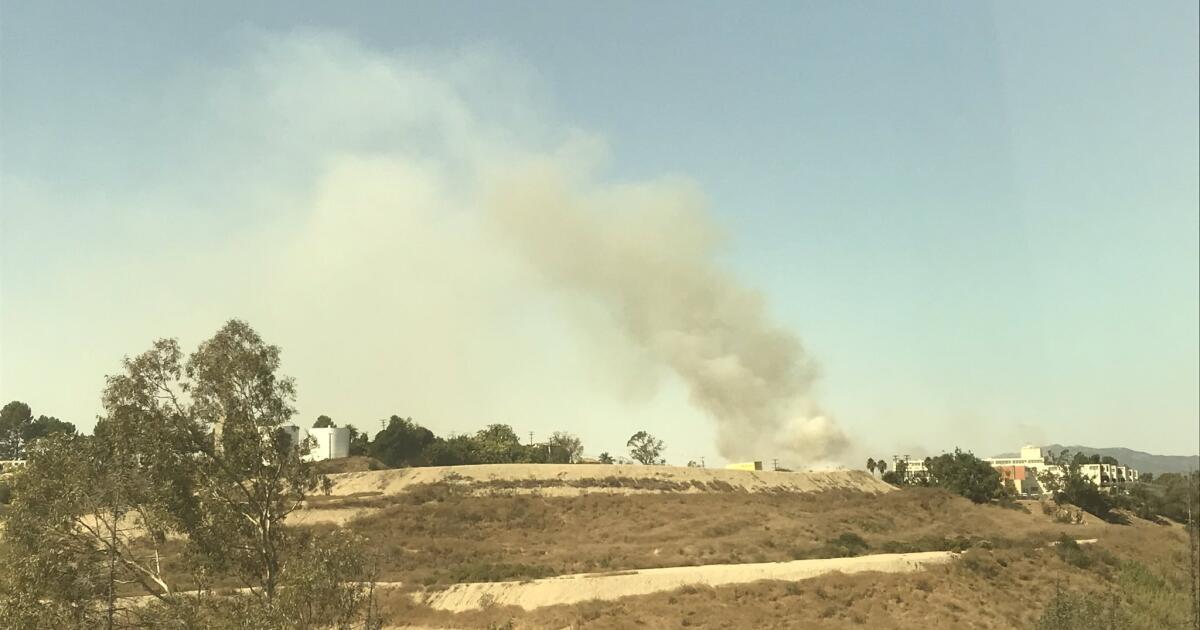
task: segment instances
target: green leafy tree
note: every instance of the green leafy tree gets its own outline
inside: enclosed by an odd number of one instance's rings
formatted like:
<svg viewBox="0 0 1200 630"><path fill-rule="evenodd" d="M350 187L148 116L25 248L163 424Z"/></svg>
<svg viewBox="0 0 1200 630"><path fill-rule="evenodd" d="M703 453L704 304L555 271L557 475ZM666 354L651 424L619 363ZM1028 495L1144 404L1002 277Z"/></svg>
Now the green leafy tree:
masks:
<svg viewBox="0 0 1200 630"><path fill-rule="evenodd" d="M23 437L32 421L32 413L29 405L19 401L11 401L0 410L0 459L16 460L22 458L23 446Z"/></svg>
<svg viewBox="0 0 1200 630"><path fill-rule="evenodd" d="M313 424L313 428L333 428L337 427L336 423L327 415L320 415Z"/></svg>
<svg viewBox="0 0 1200 630"><path fill-rule="evenodd" d="M189 357L185 367L178 362L181 355L173 341L138 359L126 363L127 374L109 380L105 407L120 409L129 405L135 413L183 418L197 454L191 465L200 484L198 508L203 518L184 523L194 545L218 566L228 568L252 586L252 591L269 604L277 592L288 531L281 525L288 514L299 508L306 494L316 489L319 475L298 456L305 448L298 449L278 438L275 432L294 415L295 381L278 375L280 348L265 343L246 323L233 319ZM142 405L159 391L167 392L165 405ZM215 438L212 442L196 437L211 432ZM160 385L148 380L155 377L163 379ZM190 395L185 403L182 392Z"/></svg>
<svg viewBox="0 0 1200 630"><path fill-rule="evenodd" d="M360 432L358 428L353 425L346 425L350 433L349 454L352 456L364 456L369 454L370 444L370 438L366 433Z"/></svg>
<svg viewBox="0 0 1200 630"><path fill-rule="evenodd" d="M530 450L523 445L512 427L506 424L491 424L476 433L472 441L475 463L490 464L526 462L530 460Z"/></svg>
<svg viewBox="0 0 1200 630"><path fill-rule="evenodd" d="M1152 484L1141 484L1151 498L1154 512L1182 523L1188 522L1188 510L1190 505L1194 518L1199 518L1200 510L1200 471L1193 471L1187 474L1179 473L1165 473L1155 478Z"/></svg>
<svg viewBox="0 0 1200 630"><path fill-rule="evenodd" d="M882 476L887 470L888 466L885 460L881 459L876 460L876 467Z"/></svg>
<svg viewBox="0 0 1200 630"><path fill-rule="evenodd" d="M127 511L128 502L118 498L112 473L91 440L75 437L58 437L45 440L30 450L27 467L14 477L13 502L5 517L5 535L0 582L0 627L116 627L116 587L119 582L149 579L156 582L153 569L141 564L128 550L129 538L121 533L119 523Z"/></svg>
<svg viewBox="0 0 1200 630"><path fill-rule="evenodd" d="M1103 519L1112 518L1112 500L1100 490L1092 480L1082 474L1081 467L1092 460L1087 457L1080 457L1081 453L1075 453L1073 457L1069 451L1064 449L1057 455L1051 455L1050 459L1055 469L1044 472L1039 478L1042 487L1051 493L1056 502L1073 504L1085 511Z"/></svg>
<svg viewBox="0 0 1200 630"><path fill-rule="evenodd" d="M578 463L582 457L583 453L583 446L581 441L577 436L564 432L554 432L547 442L550 452L550 461L553 463Z"/></svg>
<svg viewBox="0 0 1200 630"><path fill-rule="evenodd" d="M957 448L954 452L944 454L931 458L928 473L931 483L967 498L976 503L984 503L1000 497L1003 491L999 473L990 465L968 452L964 452Z"/></svg>
<svg viewBox="0 0 1200 630"><path fill-rule="evenodd" d="M69 435L73 435L77 433L76 427L72 423L59 420L58 418L41 415L28 425L23 435L23 440L26 445L38 439L57 434Z"/></svg>
<svg viewBox="0 0 1200 630"><path fill-rule="evenodd" d="M71 423L62 421L54 417L40 415L35 419L28 404L18 401L12 401L0 409L0 459L21 459L25 457L25 452L31 443L41 438L57 434L76 434L76 427Z"/></svg>
<svg viewBox="0 0 1200 630"><path fill-rule="evenodd" d="M447 466L477 463L474 440L470 435L459 435L444 439L438 438L428 445L425 451L428 464L436 466Z"/></svg>
<svg viewBox="0 0 1200 630"><path fill-rule="evenodd" d="M410 418L404 418L392 414L386 427L378 433L369 446L368 451L370 455L391 467L404 467L428 465L434 462L433 453L427 452L437 439L431 431L416 423Z"/></svg>
<svg viewBox="0 0 1200 630"><path fill-rule="evenodd" d="M874 458L868 458L866 463L866 467L873 475L876 469L876 463Z"/></svg>
<svg viewBox="0 0 1200 630"><path fill-rule="evenodd" d="M607 452L601 452L598 457L598 462L602 464L614 464L614 458Z"/></svg>
<svg viewBox="0 0 1200 630"><path fill-rule="evenodd" d="M631 458L644 465L660 465L666 462L660 457L665 447L662 441L644 431L638 431L630 437L627 443Z"/></svg>

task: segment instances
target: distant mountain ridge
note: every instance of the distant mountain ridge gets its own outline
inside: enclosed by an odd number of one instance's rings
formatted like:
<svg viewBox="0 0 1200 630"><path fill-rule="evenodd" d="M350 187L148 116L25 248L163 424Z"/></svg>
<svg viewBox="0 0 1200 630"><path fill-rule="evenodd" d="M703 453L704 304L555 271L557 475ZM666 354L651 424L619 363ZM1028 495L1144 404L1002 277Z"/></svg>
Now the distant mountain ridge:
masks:
<svg viewBox="0 0 1200 630"><path fill-rule="evenodd" d="M1044 453L1052 452L1056 454L1065 448L1073 453L1081 452L1087 455L1098 454L1102 456L1110 456L1116 459L1123 465L1131 467L1141 472L1149 472L1157 475L1168 472L1183 473L1192 470L1200 469L1200 455L1182 456L1157 455L1122 447L1100 448L1077 445L1067 446L1059 444L1052 444L1041 447ZM1016 457L1019 453L1001 453L994 457Z"/></svg>

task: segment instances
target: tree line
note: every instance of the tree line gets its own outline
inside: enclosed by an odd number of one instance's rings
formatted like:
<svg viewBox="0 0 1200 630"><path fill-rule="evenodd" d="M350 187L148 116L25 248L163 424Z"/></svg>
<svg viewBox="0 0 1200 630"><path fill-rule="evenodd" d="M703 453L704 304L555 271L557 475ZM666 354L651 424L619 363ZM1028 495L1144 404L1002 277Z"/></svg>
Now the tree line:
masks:
<svg viewBox="0 0 1200 630"><path fill-rule="evenodd" d="M579 437L567 432L555 431L542 443L523 443L511 425L498 423L489 425L475 432L442 437L409 418L392 415L373 439L350 424L350 456L367 455L392 468L484 464L549 463L570 464L583 462L584 447ZM651 466L666 463L661 455L665 449L663 442L644 431L638 431L627 440L630 460ZM337 426L329 416L321 415L314 424L314 428ZM617 459L606 452L598 456L597 463L613 464Z"/></svg>
<svg viewBox="0 0 1200 630"><path fill-rule="evenodd" d="M1109 456L1085 455L1064 450L1059 453L1047 455L1047 463L1055 464L1063 474L1044 473L1037 478L1043 488L1051 492L1056 502L1069 503L1102 519L1119 521L1124 518L1113 510L1123 509L1147 520L1159 520L1164 517L1183 523L1195 518L1194 512L1200 503L1200 473L1193 471L1187 474L1169 473L1158 476L1144 474L1138 483L1119 484L1107 492L1101 489L1088 477L1082 474L1082 466L1099 463L1119 465L1118 460Z"/></svg>
<svg viewBox="0 0 1200 630"><path fill-rule="evenodd" d="M40 415L35 418L29 405L20 401L11 401L0 410L0 460L17 460L24 459L27 448L38 439L57 434L76 434L76 428L72 423L63 421L51 416Z"/></svg>
<svg viewBox="0 0 1200 630"><path fill-rule="evenodd" d="M1004 500L1015 494L1012 488L1002 482L1000 475L991 465L967 451L955 448L954 452L925 458L923 474L909 476L906 461L897 461L893 470L887 471L887 463L883 460L867 459L867 469L873 472L878 469L883 481L896 485L911 485L943 488L978 503L984 503L996 500Z"/></svg>
<svg viewBox="0 0 1200 630"><path fill-rule="evenodd" d="M1046 463L1055 465L1057 472L1044 471L1038 478L1038 483L1059 503L1071 504L1097 517L1108 520L1117 520L1121 518L1114 510L1123 508L1143 519L1152 520L1167 517L1179 522L1188 522L1189 505L1194 512L1200 504L1200 473L1194 471L1188 474L1169 473L1158 476L1143 474L1141 483L1124 484L1110 491L1103 490L1083 473L1083 466L1093 464L1119 465L1119 461L1110 456L1090 455L1065 450L1046 455ZM1006 480L988 463L970 453L956 448L953 452L923 459L924 469L920 474L908 474L906 461L898 461L890 472L885 461L868 458L866 468L873 473L878 471L883 481L896 485L940 487L978 503L1011 501L1015 494L1011 480Z"/></svg>

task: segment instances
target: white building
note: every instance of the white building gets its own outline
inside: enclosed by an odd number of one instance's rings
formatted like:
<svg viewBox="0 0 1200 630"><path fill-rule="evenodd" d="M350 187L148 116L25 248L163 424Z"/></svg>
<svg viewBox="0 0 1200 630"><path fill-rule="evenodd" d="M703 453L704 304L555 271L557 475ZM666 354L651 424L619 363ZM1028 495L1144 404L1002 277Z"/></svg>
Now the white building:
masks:
<svg viewBox="0 0 1200 630"><path fill-rule="evenodd" d="M1021 448L1018 456L1001 458L984 458L983 460L999 471L1003 480L1012 482L1018 494L1025 495L1040 495L1046 492L1040 480L1046 474L1062 477L1065 473L1061 466L1047 462L1047 456L1040 447L1028 445ZM1080 473L1101 489L1111 489L1121 484L1138 480L1139 472L1126 466L1110 464L1081 464ZM917 480L925 476L927 471L923 460L918 460L896 457L893 461L892 470L900 470L903 465L905 480Z"/></svg>
<svg viewBox="0 0 1200 630"><path fill-rule="evenodd" d="M1028 445L1022 448L1018 458L988 458L983 460L1001 470L1006 477L1019 476L1019 467L1032 472L1032 483L1028 485L1030 491L1021 493L1025 494L1040 494L1045 491L1037 484L1043 474L1049 473L1057 477L1065 476L1065 472L1062 467L1055 464L1047 463L1048 454L1044 454L1041 448ZM1137 481L1140 473L1135 469L1117 464L1080 464L1080 472L1083 477L1088 479L1099 488L1109 490L1124 483Z"/></svg>
<svg viewBox="0 0 1200 630"><path fill-rule="evenodd" d="M310 451L304 456L307 461L317 461L349 457L350 431L348 427L325 427L308 429L308 437L312 438L315 442Z"/></svg>

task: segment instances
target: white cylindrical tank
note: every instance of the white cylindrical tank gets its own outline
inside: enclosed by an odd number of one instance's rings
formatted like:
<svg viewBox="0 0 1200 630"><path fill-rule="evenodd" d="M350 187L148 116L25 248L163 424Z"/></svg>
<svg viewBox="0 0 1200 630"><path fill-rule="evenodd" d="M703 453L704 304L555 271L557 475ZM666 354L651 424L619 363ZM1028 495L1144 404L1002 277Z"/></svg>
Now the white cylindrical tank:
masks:
<svg viewBox="0 0 1200 630"><path fill-rule="evenodd" d="M314 439L315 443L309 453L308 459L316 461L349 457L350 432L348 427L326 427L324 428L310 428L307 435Z"/></svg>

